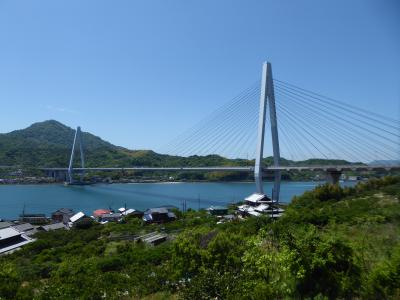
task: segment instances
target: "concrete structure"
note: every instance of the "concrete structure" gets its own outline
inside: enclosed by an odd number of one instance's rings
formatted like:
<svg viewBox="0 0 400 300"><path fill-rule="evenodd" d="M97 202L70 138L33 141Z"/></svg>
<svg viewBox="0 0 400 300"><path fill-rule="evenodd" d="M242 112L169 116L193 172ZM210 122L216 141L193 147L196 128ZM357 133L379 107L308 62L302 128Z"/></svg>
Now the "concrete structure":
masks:
<svg viewBox="0 0 400 300"><path fill-rule="evenodd" d="M85 163L84 158L83 146L82 139L81 128L78 126L76 131L75 134L71 153L69 165L68 170L68 174L69 184L73 184L74 181L73 176L73 164L75 152L75 149L77 141L79 142L80 152L81 163L81 167L83 170L81 172L81 182L84 174Z"/></svg>
<svg viewBox="0 0 400 300"><path fill-rule="evenodd" d="M338 170L327 171L327 182L332 184L336 184L338 183L340 178L342 174L342 172Z"/></svg>
<svg viewBox="0 0 400 300"><path fill-rule="evenodd" d="M254 174L257 194L264 194L263 185L263 165L262 161L264 156L264 147L265 125L267 104L269 104L269 110L270 114L272 142L273 153L274 167L279 167L280 155L276 113L275 103L275 99L272 74L272 68L271 63L265 62L263 65L261 87L259 116L258 133ZM274 187L272 196L272 200L278 202L279 198L280 185L281 175L280 170L274 170Z"/></svg>

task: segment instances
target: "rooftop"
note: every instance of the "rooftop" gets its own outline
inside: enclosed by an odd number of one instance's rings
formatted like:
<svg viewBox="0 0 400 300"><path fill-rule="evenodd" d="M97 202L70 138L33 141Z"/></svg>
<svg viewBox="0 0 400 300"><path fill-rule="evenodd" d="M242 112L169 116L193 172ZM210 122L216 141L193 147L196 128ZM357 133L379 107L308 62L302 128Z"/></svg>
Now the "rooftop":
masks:
<svg viewBox="0 0 400 300"><path fill-rule="evenodd" d="M35 228L32 224L28 223L22 223L24 224L15 225L11 227L13 228L20 232L24 232L32 230Z"/></svg>
<svg viewBox="0 0 400 300"><path fill-rule="evenodd" d="M56 223L48 225L41 226L40 228L41 228L46 231L61 229L65 229L68 227L66 226L61 222L60 223Z"/></svg>
<svg viewBox="0 0 400 300"><path fill-rule="evenodd" d="M75 222L85 216L86 215L82 212L78 212L78 213L71 217L70 220L71 222Z"/></svg>
<svg viewBox="0 0 400 300"><path fill-rule="evenodd" d="M158 208L152 208L145 211L145 214L152 214L156 213L161 214L166 214L170 211L166 208L164 207L160 207Z"/></svg>
<svg viewBox="0 0 400 300"><path fill-rule="evenodd" d="M52 213L55 214L59 213L62 214L74 214L74 211L72 209L66 208L62 208Z"/></svg>
<svg viewBox="0 0 400 300"><path fill-rule="evenodd" d="M133 213L137 211L134 209L127 209L127 210L122 212L122 215L126 215L125 216Z"/></svg>
<svg viewBox="0 0 400 300"><path fill-rule="evenodd" d="M6 228L12 226L10 225L14 225L13 224L9 222L3 221L4 222L0 222L0 229Z"/></svg>
<svg viewBox="0 0 400 300"><path fill-rule="evenodd" d="M0 241L2 242L0 246L0 254L1 254L13 251L24 245L34 241L34 239L32 239L22 234L15 229L10 227L8 228L0 229Z"/></svg>
<svg viewBox="0 0 400 300"><path fill-rule="evenodd" d="M107 209L98 209L93 212L93 216L97 217L105 214L110 214L111 212L111 210Z"/></svg>
<svg viewBox="0 0 400 300"><path fill-rule="evenodd" d="M212 206L207 209L209 210L227 210L227 208L222 206Z"/></svg>
<svg viewBox="0 0 400 300"><path fill-rule="evenodd" d="M253 193L253 194L245 198L245 201L256 203L263 200L265 198L267 198L267 196L263 194L255 193Z"/></svg>
<svg viewBox="0 0 400 300"><path fill-rule="evenodd" d="M19 231L13 228L9 227L10 228L6 228L0 229L0 240L2 240L17 236L19 236L22 234Z"/></svg>

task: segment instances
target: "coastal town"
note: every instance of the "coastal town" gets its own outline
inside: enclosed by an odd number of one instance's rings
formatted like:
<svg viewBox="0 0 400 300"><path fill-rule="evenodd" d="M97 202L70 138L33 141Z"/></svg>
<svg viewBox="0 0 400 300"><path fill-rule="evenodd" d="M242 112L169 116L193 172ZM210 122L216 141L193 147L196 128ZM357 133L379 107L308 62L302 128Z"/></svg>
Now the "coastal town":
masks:
<svg viewBox="0 0 400 300"><path fill-rule="evenodd" d="M100 208L93 211L91 215L85 213L81 211L77 212L69 208L61 208L53 212L49 217L44 214L30 214L23 212L17 220L6 220L0 219L0 255L9 254L14 252L24 246L37 240L36 235L39 232L47 232L57 230L69 230L90 228L94 224L123 223L128 218L135 218L141 221L143 225L158 224L163 224L178 220L179 209L174 206L167 206L151 208L143 211L125 207L117 208L117 210ZM211 206L206 209L208 215L215 220L216 225L237 220L243 220L249 217L258 217L266 215L272 218L277 218L281 217L284 211L281 205L279 206L266 196L262 194L255 193L247 197L241 203L227 207L225 206ZM142 241L153 246L160 244L168 239L168 235L157 231L144 234L143 236L135 236L130 239L134 241Z"/></svg>

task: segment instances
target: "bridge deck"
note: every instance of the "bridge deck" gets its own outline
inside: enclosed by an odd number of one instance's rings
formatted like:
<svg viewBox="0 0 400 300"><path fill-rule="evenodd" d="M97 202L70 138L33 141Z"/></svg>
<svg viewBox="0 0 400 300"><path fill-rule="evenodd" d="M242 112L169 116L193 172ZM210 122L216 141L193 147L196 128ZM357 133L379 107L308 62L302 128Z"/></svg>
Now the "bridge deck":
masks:
<svg viewBox="0 0 400 300"><path fill-rule="evenodd" d="M384 170L388 171L391 170L400 170L400 165L396 165L392 166L388 165L317 165L313 166L281 166L277 167L273 166L262 167L265 172L278 170L285 171L355 171L361 171ZM253 172L255 167L227 167L217 166L215 167L128 167L124 168L120 167L106 167L84 168L74 168L73 171L232 171ZM48 171L67 171L69 168L41 168L41 170Z"/></svg>

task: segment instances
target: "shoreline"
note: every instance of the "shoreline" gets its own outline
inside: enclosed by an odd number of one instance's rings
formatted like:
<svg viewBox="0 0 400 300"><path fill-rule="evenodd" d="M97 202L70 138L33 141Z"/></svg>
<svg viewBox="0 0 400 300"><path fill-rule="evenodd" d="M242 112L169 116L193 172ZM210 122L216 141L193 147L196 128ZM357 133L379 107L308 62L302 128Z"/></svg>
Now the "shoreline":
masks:
<svg viewBox="0 0 400 300"><path fill-rule="evenodd" d="M199 181L187 181L189 180L181 181L173 181L151 180L147 180L129 181L123 180L121 181L106 182L102 182L88 183L87 185L102 185L125 184L170 184L193 183L216 183L220 184L227 183L254 183L254 180L232 181L209 181L205 180ZM25 181L20 182L0 182L0 186L14 186L37 185L64 185L64 182L59 182L51 181L45 182L43 181L39 182ZM324 180L283 180L280 182L309 182L322 183L326 181ZM343 182L357 182L359 181L346 180ZM265 180L264 182L270 182Z"/></svg>

